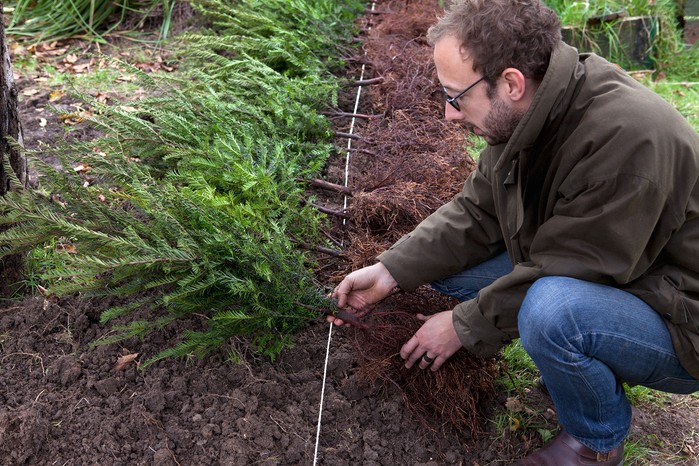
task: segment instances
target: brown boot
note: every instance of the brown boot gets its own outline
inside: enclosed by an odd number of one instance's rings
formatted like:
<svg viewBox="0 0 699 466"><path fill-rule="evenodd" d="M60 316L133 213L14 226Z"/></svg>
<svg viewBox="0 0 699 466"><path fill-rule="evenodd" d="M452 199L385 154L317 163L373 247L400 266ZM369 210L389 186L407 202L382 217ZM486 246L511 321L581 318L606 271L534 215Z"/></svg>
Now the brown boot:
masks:
<svg viewBox="0 0 699 466"><path fill-rule="evenodd" d="M524 458L513 464L513 466L622 466L624 449L623 444L610 452L606 453L598 453L587 447L563 431L551 442L540 450Z"/></svg>

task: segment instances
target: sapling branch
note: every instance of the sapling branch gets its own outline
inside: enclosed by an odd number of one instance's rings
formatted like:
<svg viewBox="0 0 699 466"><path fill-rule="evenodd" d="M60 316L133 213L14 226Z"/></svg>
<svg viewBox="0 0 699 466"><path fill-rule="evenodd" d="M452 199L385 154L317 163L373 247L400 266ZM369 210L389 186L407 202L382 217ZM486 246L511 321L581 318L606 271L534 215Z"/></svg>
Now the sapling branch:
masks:
<svg viewBox="0 0 699 466"><path fill-rule="evenodd" d="M331 183L321 179L311 179L307 182L313 186L323 189L338 192L352 197L352 191L349 187L336 184L335 183Z"/></svg>
<svg viewBox="0 0 699 466"><path fill-rule="evenodd" d="M359 80L354 82L349 85L351 86L358 86L373 85L382 83L385 79L382 77L376 77L378 78L374 78L363 80Z"/></svg>
<svg viewBox="0 0 699 466"><path fill-rule="evenodd" d="M343 245L340 241L335 238L328 232L324 230L321 230L321 233L327 238L334 244L339 247L343 247Z"/></svg>
<svg viewBox="0 0 699 466"><path fill-rule="evenodd" d="M373 156L374 156L378 155L374 152L370 151L366 149L358 148L352 148L348 149L344 148L339 148L337 149L343 152L349 151L352 152L361 153Z"/></svg>
<svg viewBox="0 0 699 466"><path fill-rule="evenodd" d="M368 326L362 322L356 315L342 309L337 306L335 300L333 299L329 301L330 305L328 308L321 308L304 304L299 302L293 303L300 307L320 314L321 315L332 315L358 328L364 329L368 329Z"/></svg>
<svg viewBox="0 0 699 466"><path fill-rule="evenodd" d="M331 215L347 219L351 218L350 217L350 215L345 211L340 211L321 206L314 203L310 203L310 205L314 207L321 212Z"/></svg>
<svg viewBox="0 0 699 466"><path fill-rule="evenodd" d="M335 257L342 257L343 253L340 251L320 246L316 246L315 249L317 251Z"/></svg>
<svg viewBox="0 0 699 466"><path fill-rule="evenodd" d="M349 139L365 141L365 139L358 135L342 132L335 132L335 136Z"/></svg>

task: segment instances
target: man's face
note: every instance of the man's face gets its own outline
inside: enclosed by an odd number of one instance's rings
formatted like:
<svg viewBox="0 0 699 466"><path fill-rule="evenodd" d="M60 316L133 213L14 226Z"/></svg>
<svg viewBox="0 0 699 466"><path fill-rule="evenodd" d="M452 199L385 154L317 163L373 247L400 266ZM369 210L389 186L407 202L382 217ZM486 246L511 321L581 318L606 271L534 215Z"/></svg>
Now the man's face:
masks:
<svg viewBox="0 0 699 466"><path fill-rule="evenodd" d="M445 118L459 122L476 134L482 136L488 144L493 145L504 143L508 141L525 112L515 108L500 96L500 79L496 86L491 92L491 96L488 95L488 85L484 80L477 84L457 100L460 110L456 110L451 104L445 102ZM435 43L434 58L438 76L440 81L450 96L455 96L482 77L473 71L471 59L463 56L460 50L460 42L452 36L447 36Z"/></svg>

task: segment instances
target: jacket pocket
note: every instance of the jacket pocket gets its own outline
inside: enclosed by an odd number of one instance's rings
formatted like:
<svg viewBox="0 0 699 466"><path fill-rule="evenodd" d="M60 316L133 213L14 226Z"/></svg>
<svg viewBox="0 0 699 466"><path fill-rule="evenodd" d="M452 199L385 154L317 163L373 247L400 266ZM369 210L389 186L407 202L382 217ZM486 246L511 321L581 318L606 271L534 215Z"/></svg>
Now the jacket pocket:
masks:
<svg viewBox="0 0 699 466"><path fill-rule="evenodd" d="M690 312L687 306L687 300L679 289L679 284L668 275L663 275L660 284L660 288L659 292L667 304L665 308L660 310L662 317L674 324L683 325L687 325L690 320ZM696 330L694 323L688 325Z"/></svg>

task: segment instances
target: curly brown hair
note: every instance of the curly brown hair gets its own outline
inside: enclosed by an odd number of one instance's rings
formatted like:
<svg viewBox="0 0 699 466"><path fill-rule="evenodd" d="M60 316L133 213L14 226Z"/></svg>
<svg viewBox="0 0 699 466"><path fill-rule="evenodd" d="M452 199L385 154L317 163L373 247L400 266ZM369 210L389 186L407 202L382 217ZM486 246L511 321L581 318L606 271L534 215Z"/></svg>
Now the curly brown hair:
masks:
<svg viewBox="0 0 699 466"><path fill-rule="evenodd" d="M501 72L508 67L516 68L523 73L525 77L540 81L546 72L552 52L561 39L560 23L556 14L539 0L455 0L446 10L445 15L428 30L427 38L431 46L447 35L459 39L462 45L462 53L468 53L473 62L474 71L482 73L489 85L494 85Z"/></svg>

